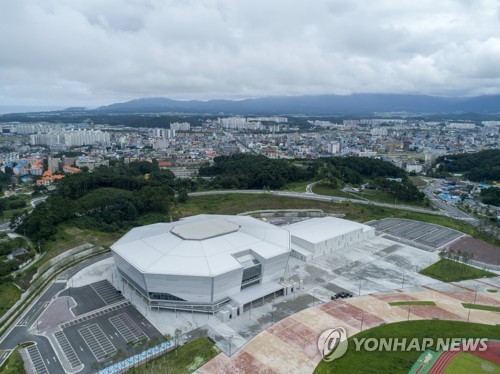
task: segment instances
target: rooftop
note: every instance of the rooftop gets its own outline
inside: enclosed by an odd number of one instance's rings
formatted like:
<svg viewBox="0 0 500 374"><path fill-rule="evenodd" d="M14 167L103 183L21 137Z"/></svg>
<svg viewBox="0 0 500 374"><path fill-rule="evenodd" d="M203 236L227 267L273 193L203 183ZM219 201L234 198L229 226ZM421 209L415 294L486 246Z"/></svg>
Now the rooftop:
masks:
<svg viewBox="0 0 500 374"><path fill-rule="evenodd" d="M288 227L291 235L305 240L312 243L318 243L329 239L333 236L337 236L346 234L356 230L362 229L362 231L373 230L373 228L369 226L355 222L334 217L325 217L321 218L313 218L292 224Z"/></svg>
<svg viewBox="0 0 500 374"><path fill-rule="evenodd" d="M113 251L143 273L200 276L212 276L243 268L236 255L249 250L265 259L288 253L289 233L283 229L248 216L198 215L170 223L159 223L135 228L131 230L111 246Z"/></svg>
<svg viewBox="0 0 500 374"><path fill-rule="evenodd" d="M235 232L239 230L239 225L233 223L223 219L216 218L175 226L171 231L172 233L185 240L203 240Z"/></svg>

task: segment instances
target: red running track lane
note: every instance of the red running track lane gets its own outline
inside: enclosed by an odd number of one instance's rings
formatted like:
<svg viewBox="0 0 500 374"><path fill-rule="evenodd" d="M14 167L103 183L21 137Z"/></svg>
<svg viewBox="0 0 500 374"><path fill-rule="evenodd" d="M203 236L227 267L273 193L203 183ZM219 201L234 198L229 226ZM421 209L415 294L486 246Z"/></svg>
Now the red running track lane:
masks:
<svg viewBox="0 0 500 374"><path fill-rule="evenodd" d="M430 369L427 374L440 374L444 373L446 367L452 359L455 356L461 353L461 351L444 351L438 358L434 364Z"/></svg>
<svg viewBox="0 0 500 374"><path fill-rule="evenodd" d="M500 365L500 342L496 341L489 341L485 344L487 344L487 350L483 351L475 350L477 351L470 352L479 357L495 363L495 364Z"/></svg>
<svg viewBox="0 0 500 374"><path fill-rule="evenodd" d="M494 341L488 341L486 344L488 348L484 351L474 350L476 351L465 351L467 352L500 365L500 342ZM446 367L455 356L463 352L463 346L460 346L460 350L448 351L443 352L438 358L434 364L427 373L429 374L439 374L444 373ZM417 371L417 373L421 370L421 366Z"/></svg>

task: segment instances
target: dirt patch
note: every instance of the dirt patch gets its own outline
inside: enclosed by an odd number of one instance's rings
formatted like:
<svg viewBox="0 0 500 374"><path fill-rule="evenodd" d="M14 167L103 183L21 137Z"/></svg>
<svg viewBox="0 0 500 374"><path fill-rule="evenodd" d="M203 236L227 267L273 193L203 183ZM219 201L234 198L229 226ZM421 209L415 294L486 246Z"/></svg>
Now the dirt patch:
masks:
<svg viewBox="0 0 500 374"><path fill-rule="evenodd" d="M473 260L495 265L500 265L500 249L496 247L479 240L469 237L464 237L451 244L449 249L453 249L455 252L459 250L463 253L466 252L473 255Z"/></svg>

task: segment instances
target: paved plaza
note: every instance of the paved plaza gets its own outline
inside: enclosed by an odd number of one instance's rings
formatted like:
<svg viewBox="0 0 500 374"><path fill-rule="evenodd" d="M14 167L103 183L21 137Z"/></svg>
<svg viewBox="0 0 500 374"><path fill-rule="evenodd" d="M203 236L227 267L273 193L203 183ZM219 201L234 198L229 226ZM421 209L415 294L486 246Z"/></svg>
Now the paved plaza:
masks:
<svg viewBox="0 0 500 374"><path fill-rule="evenodd" d="M500 323L500 313L478 310L470 310L462 307L462 302L472 302L475 297L478 304L500 306L500 294L487 292L476 293L471 291L461 292L452 292L430 287L427 291L417 292L368 295L351 299L337 300L320 304L297 313L274 324L259 334L231 356L222 353L197 370L202 374L259 372L264 373L312 373L322 358L317 346L318 336L326 329L337 327L344 327L350 337L360 331L383 324L409 320L440 319L463 321L495 325ZM435 301L436 306L390 306L388 302L401 301L419 301Z"/></svg>

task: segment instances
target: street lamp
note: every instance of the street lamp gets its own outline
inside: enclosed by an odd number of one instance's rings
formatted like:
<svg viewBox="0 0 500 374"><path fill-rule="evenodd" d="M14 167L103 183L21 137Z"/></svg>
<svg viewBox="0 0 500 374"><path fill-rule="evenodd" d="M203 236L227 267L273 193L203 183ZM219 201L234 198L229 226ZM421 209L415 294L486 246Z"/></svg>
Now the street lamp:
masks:
<svg viewBox="0 0 500 374"><path fill-rule="evenodd" d="M229 337L228 335L229 349L229 356L233 355L232 354L231 345L231 339L232 339L234 335L230 335Z"/></svg>
<svg viewBox="0 0 500 374"><path fill-rule="evenodd" d="M272 306L272 325L274 325L274 299L273 297Z"/></svg>
<svg viewBox="0 0 500 374"><path fill-rule="evenodd" d="M478 289L479 285L476 285L475 287L475 291L473 304L474 306L476 302ZM473 308L469 308L468 313L467 321L468 323L470 319L471 309Z"/></svg>

